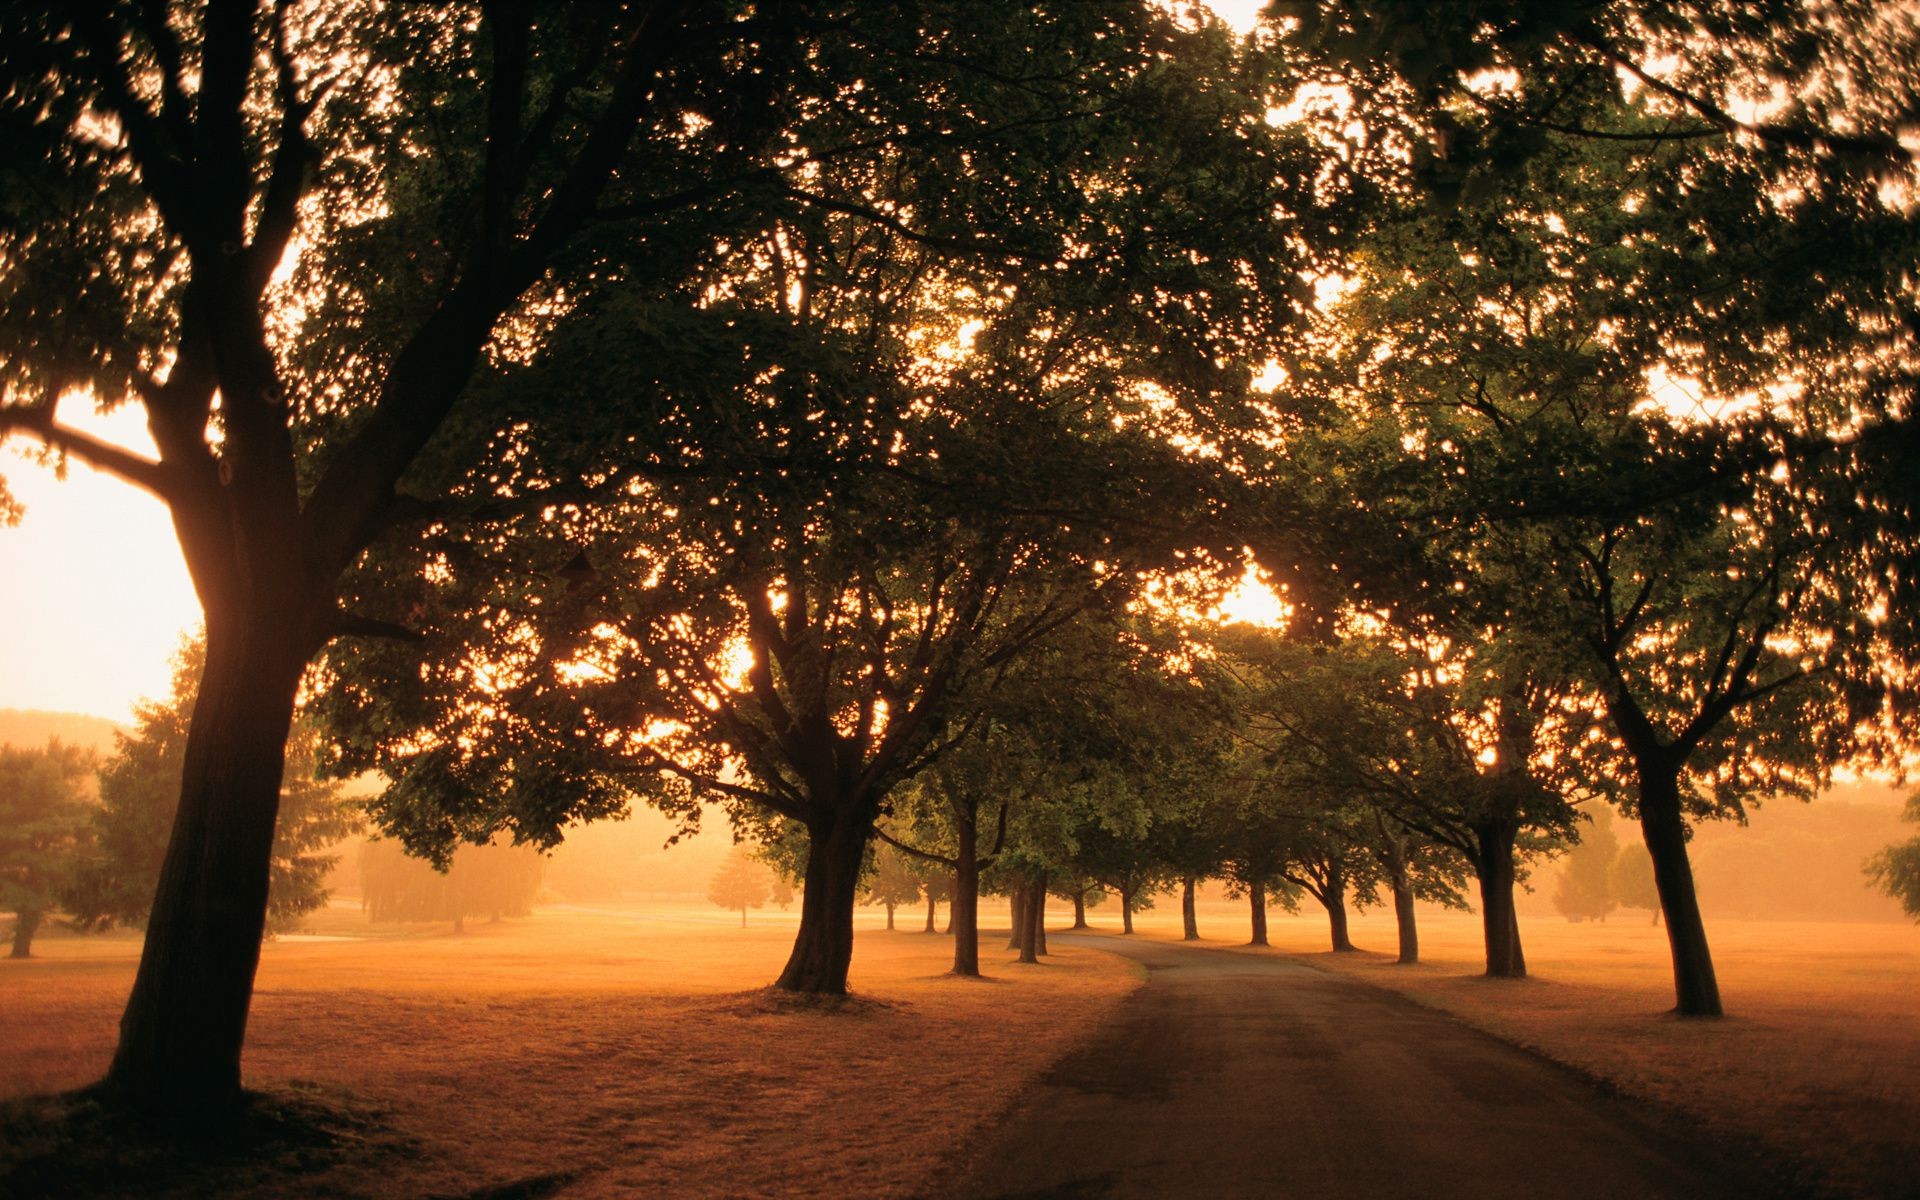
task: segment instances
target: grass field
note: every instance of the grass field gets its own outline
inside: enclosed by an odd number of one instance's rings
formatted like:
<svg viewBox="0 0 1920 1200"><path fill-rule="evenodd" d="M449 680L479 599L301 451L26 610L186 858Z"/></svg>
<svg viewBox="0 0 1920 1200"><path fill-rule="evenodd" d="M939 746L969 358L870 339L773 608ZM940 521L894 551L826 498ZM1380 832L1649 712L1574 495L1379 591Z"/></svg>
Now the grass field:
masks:
<svg viewBox="0 0 1920 1200"><path fill-rule="evenodd" d="M1915 925L1708 921L1727 1018L1705 1021L1675 1019L1666 934L1631 912L1598 924L1521 918L1530 979L1487 980L1477 916L1422 911L1422 965L1398 967L1392 914L1355 915L1352 934L1360 953L1330 954L1325 918L1308 902L1300 916L1276 915L1269 926L1273 950L1402 994L1603 1080L1622 1092L1681 1110L1726 1140L1776 1165L1797 1190L1869 1197L1920 1197L1920 930ZM1202 936L1215 946L1245 942L1248 918L1239 905L1205 904L1198 915ZM1179 906L1166 900L1136 920L1143 936L1179 938ZM1096 909L1095 926L1114 924Z"/></svg>
<svg viewBox="0 0 1920 1200"><path fill-rule="evenodd" d="M918 913L889 934L878 911L861 911L851 1002L833 1007L782 1002L763 990L788 952L795 915L755 912L747 929L713 907L687 905L636 910L544 909L531 919L449 933L442 927L369 927L344 905L320 913L305 936L266 947L247 1058L249 1086L311 1099L359 1122L327 1150L173 1176L175 1194L266 1196L895 1196L919 1194L1018 1090L1094 1028L1138 980L1126 963L1098 952L1061 946L1046 966L1020 967L986 937L987 982L948 978L949 941L917 932ZM1709 925L1730 1017L1709 1023L1672 1019L1664 933L1630 917L1598 925L1526 919L1530 980L1481 979L1477 919L1459 914L1424 914L1422 966L1394 966L1391 917L1356 916L1357 954L1327 954L1323 918L1274 914L1271 950L1396 991L1688 1116L1774 1165L1808 1194L1920 1196L1920 930L1911 926L1718 922ZM103 1071L139 944L133 938L54 936L37 943L39 959L0 963L0 1098L52 1092L88 1083ZM1238 948L1247 930L1241 906L1217 900L1200 908L1206 945ZM1142 937L1178 938L1178 906L1167 901L1137 919ZM1093 911L1094 927L1112 932L1116 916L1107 905Z"/></svg>
<svg viewBox="0 0 1920 1200"><path fill-rule="evenodd" d="M1065 951L1043 966L1018 966L987 940L984 982L947 977L952 945L945 937L883 930L879 913L861 912L850 1003L826 1006L778 1000L763 989L784 962L796 923L793 914L755 914L749 926L707 906L631 912L557 909L454 936L444 929L368 930L356 910L333 908L311 924L317 939L283 939L265 947L245 1062L249 1087L305 1096L364 1118L366 1127L325 1152L196 1172L171 1181L176 1194L311 1197L471 1196L518 1183L520 1196L902 1196L919 1191L957 1148L1042 1069L1089 1032L1138 981L1129 965L1090 950ZM55 1091L89 1083L104 1071L139 946L133 938L55 937L36 943L36 960L0 963L0 1098Z"/></svg>

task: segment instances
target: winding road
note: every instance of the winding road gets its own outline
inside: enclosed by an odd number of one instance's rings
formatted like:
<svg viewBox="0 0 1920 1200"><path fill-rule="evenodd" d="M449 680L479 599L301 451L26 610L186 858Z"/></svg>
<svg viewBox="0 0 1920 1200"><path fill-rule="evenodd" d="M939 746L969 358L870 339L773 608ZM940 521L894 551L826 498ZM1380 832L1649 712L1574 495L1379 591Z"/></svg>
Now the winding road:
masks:
<svg viewBox="0 0 1920 1200"><path fill-rule="evenodd" d="M975 1149L966 1172L945 1195L954 1200L1131 1197L1471 1200L1732 1200L1774 1195L1767 1183L1662 1124L1662 1120L1560 1068L1400 997L1284 959L1111 936L1049 934L1050 939L1120 953L1145 965L1148 980L1122 1004L1097 1040L1063 1060L1017 1102L1004 1124Z"/></svg>

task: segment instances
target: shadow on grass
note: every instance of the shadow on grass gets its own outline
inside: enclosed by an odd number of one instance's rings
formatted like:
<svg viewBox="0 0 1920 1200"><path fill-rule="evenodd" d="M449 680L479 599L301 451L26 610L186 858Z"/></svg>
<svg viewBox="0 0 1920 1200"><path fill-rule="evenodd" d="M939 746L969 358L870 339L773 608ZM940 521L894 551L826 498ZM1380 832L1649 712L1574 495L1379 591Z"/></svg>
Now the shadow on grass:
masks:
<svg viewBox="0 0 1920 1200"><path fill-rule="evenodd" d="M0 1104L0 1196L118 1197L177 1195L271 1195L335 1167L418 1156L418 1144L386 1127L381 1114L353 1108L345 1097L327 1095L316 1085L294 1084L286 1091L248 1094L240 1110L216 1121L197 1114L169 1119L137 1115L103 1103L96 1089L17 1099Z"/></svg>
<svg viewBox="0 0 1920 1200"><path fill-rule="evenodd" d="M857 1018L911 1010L912 1006L901 1002L880 1000L855 994L830 995L794 992L771 986L764 988L716 997L715 1012L742 1017L769 1015L812 1014Z"/></svg>

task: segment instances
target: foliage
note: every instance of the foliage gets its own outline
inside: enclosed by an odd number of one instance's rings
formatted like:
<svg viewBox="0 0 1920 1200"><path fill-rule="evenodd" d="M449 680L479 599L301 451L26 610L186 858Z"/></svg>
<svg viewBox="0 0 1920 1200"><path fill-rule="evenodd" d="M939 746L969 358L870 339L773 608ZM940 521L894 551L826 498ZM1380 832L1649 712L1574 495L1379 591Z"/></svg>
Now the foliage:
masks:
<svg viewBox="0 0 1920 1200"><path fill-rule="evenodd" d="M1609 873L1609 888L1620 906L1650 911L1654 922L1658 923L1661 913L1661 899L1656 886L1653 860L1644 846L1630 843L1621 847Z"/></svg>
<svg viewBox="0 0 1920 1200"><path fill-rule="evenodd" d="M1891 845L1866 862L1865 869L1871 880L1889 895L1899 900L1907 914L1920 920L1920 838L1916 838ZM1920 792L1908 797L1903 814L1906 821L1920 825Z"/></svg>
<svg viewBox="0 0 1920 1200"><path fill-rule="evenodd" d="M710 901L721 908L740 912L744 927L748 909L762 907L772 896L773 873L767 865L737 845L733 852L714 875L708 891Z"/></svg>
<svg viewBox="0 0 1920 1200"><path fill-rule="evenodd" d="M90 752L54 739L35 750L0 744L0 908L14 913L13 955L24 957L44 914L58 904L91 837L96 757Z"/></svg>
<svg viewBox="0 0 1920 1200"><path fill-rule="evenodd" d="M914 904L921 898L926 880L915 859L889 845L881 845L875 850L873 871L866 884L866 903L886 906L891 922L894 909L899 906Z"/></svg>
<svg viewBox="0 0 1920 1200"><path fill-rule="evenodd" d="M527 847L502 843L462 846L443 868L412 856L391 839L370 839L362 845L359 857L363 906L371 923L451 921L459 931L468 916L485 916L491 921L529 916L539 891L543 862L539 853Z"/></svg>
<svg viewBox="0 0 1920 1200"><path fill-rule="evenodd" d="M1619 841L1614 833L1611 811L1604 808L1588 812L1588 823L1565 856L1552 899L1555 909L1572 921L1602 921L1620 902L1613 892L1612 878L1620 851Z"/></svg>
<svg viewBox="0 0 1920 1200"><path fill-rule="evenodd" d="M146 925L178 801L190 719L204 665L205 641L194 637L185 642L174 661L173 694L167 699L138 705L134 732L117 736L117 751L102 766L90 848L66 894L67 904L81 925L99 930L117 924ZM338 784L318 778L321 734L311 723L299 722L290 738L270 865L268 928L279 932L296 928L303 916L324 904L329 896L325 878L338 857L327 850L359 827L359 815L353 803L340 797Z"/></svg>

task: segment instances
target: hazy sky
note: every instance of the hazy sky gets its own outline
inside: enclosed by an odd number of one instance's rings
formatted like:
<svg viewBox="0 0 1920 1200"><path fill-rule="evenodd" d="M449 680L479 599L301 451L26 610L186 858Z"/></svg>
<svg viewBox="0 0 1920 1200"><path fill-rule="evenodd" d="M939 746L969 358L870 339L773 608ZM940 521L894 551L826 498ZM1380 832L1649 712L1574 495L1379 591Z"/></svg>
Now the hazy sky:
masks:
<svg viewBox="0 0 1920 1200"><path fill-rule="evenodd" d="M183 632L199 627L199 612L165 508L149 494L72 462L64 482L26 457L37 441L15 437L0 452L0 472L28 511L19 527L0 527L0 707L74 711L127 721L135 700L164 696L170 684L170 660ZM140 410L128 407L106 418L91 414L84 403L69 400L61 409L63 420L152 454Z"/></svg>

